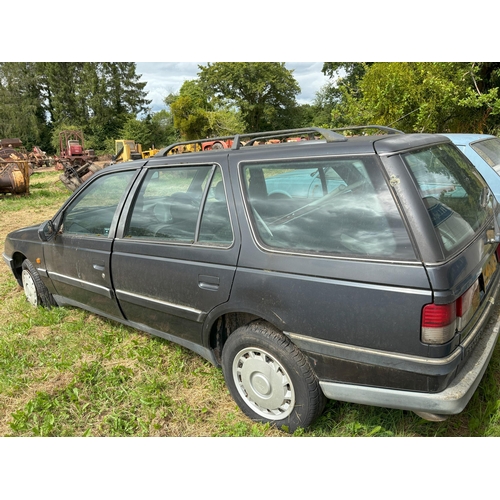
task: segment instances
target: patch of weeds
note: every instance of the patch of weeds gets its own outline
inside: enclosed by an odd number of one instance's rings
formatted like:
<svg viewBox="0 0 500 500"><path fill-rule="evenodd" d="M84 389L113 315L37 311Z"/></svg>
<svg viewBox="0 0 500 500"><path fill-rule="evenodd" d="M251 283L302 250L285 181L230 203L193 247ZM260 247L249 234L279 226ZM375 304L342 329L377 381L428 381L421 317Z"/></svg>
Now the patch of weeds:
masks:
<svg viewBox="0 0 500 500"><path fill-rule="evenodd" d="M36 436L40 437L49 436L69 436L78 435L78 431L73 427L74 418L74 414L83 412L77 408L81 405L78 393L75 387L69 387L54 394L50 394L46 392L38 392L35 397L28 402L23 409L17 411L12 414L12 419L10 426L15 435L26 436Z"/></svg>
<svg viewBox="0 0 500 500"><path fill-rule="evenodd" d="M111 369L111 372L107 376L107 383L110 385L119 385L124 384L128 382L132 379L134 373L132 369L128 367L122 366L116 366Z"/></svg>
<svg viewBox="0 0 500 500"><path fill-rule="evenodd" d="M157 376L151 377L147 376L137 384L131 395L139 401L143 405L148 408L148 410L154 411L160 408L170 408L173 404L173 400L168 394L168 385L166 381L161 379Z"/></svg>
<svg viewBox="0 0 500 500"><path fill-rule="evenodd" d="M218 424L218 431L216 436L221 437L244 437L249 435L252 425L248 423L240 421L231 422L226 419ZM232 415L228 415L229 418Z"/></svg>
<svg viewBox="0 0 500 500"><path fill-rule="evenodd" d="M77 375L77 381L87 386L95 387L101 384L105 381L106 377L106 371L102 364L98 362L91 362L89 363L84 363L81 367Z"/></svg>
<svg viewBox="0 0 500 500"><path fill-rule="evenodd" d="M31 350L32 344L26 339L20 339L11 340L0 339L0 390L4 390L8 387L14 385L21 375L37 364L37 359L33 355Z"/></svg>
<svg viewBox="0 0 500 500"><path fill-rule="evenodd" d="M136 415L126 411L114 411L106 417L105 422L107 429L106 435L113 437L116 436L132 436L136 434L139 428L139 423Z"/></svg>
<svg viewBox="0 0 500 500"><path fill-rule="evenodd" d="M129 350L128 356L133 359L137 359L142 365L152 369L156 369L165 364L165 360L173 348L173 344L163 339L154 337L144 336L141 333L139 338L133 342L133 348Z"/></svg>
<svg viewBox="0 0 500 500"><path fill-rule="evenodd" d="M124 337L124 333L123 329L119 326L115 326L111 327L107 327L103 328L100 334L100 341L103 345L109 349L113 348L117 344L123 343Z"/></svg>

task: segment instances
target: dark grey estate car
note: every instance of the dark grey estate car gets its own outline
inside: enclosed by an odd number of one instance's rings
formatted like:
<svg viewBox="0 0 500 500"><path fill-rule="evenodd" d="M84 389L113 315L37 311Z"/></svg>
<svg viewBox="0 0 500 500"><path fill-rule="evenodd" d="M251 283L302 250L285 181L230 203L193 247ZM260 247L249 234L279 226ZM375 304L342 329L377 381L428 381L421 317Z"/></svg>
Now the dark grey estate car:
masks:
<svg viewBox="0 0 500 500"><path fill-rule="evenodd" d="M9 233L3 256L32 304L76 306L181 344L222 367L230 392L244 413L253 419L289 429L307 426L322 413L326 398L413 411L427 419L439 420L462 411L480 382L498 338L498 324L490 317L500 289L498 207L485 182L465 157L444 136L393 134L347 137L338 131L304 129L232 137L232 148L182 154L168 154L176 144L159 152L155 157L108 167L90 178L47 223ZM302 134L316 140L253 146L257 139Z"/></svg>

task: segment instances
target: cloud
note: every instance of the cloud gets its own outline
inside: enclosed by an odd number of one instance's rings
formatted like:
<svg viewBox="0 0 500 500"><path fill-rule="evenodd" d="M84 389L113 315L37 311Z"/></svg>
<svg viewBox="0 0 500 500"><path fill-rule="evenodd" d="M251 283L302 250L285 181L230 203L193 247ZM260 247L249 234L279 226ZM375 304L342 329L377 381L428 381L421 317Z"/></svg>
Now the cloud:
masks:
<svg viewBox="0 0 500 500"><path fill-rule="evenodd" d="M164 99L171 93L178 92L185 80L197 79L198 66L208 64L204 62L138 62L136 73L141 76L140 80L147 83L145 89L148 93L148 98L152 100L151 106L155 112L165 108ZM323 62L288 62L284 64L289 70L293 70L293 75L299 84L301 91L297 98L299 104L312 103L316 93L328 80L321 71Z"/></svg>

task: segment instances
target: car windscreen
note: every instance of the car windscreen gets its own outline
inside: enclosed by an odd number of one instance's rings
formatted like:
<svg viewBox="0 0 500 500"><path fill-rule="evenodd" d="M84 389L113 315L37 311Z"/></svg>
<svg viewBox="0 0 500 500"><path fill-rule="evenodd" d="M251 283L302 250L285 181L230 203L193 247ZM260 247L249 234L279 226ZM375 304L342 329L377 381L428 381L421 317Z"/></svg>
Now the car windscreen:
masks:
<svg viewBox="0 0 500 500"><path fill-rule="evenodd" d="M500 174L500 138L490 138L472 143L471 147L490 167L494 168L495 171Z"/></svg>
<svg viewBox="0 0 500 500"><path fill-rule="evenodd" d="M484 181L477 172L454 146L448 144L444 144L405 154L403 157L414 178L444 252L448 256L461 249L478 233L493 214L492 197Z"/></svg>

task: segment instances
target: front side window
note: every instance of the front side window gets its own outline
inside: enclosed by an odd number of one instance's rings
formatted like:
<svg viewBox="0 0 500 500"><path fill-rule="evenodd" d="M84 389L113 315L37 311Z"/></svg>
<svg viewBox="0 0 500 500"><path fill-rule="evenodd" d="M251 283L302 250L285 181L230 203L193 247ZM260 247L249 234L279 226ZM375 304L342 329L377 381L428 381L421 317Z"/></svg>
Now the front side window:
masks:
<svg viewBox="0 0 500 500"><path fill-rule="evenodd" d="M449 255L470 241L492 215L492 200L488 193L487 186L477 173L472 169L459 151L451 145L439 145L423 150L403 155L405 161L413 175L436 232L442 244L445 255Z"/></svg>
<svg viewBox="0 0 500 500"><path fill-rule="evenodd" d="M61 228L62 234L69 234L108 237L117 208L125 194L136 171L124 171L122 172L114 172L96 179L84 190L80 193L65 211Z"/></svg>
<svg viewBox="0 0 500 500"><path fill-rule="evenodd" d="M228 246L232 243L233 237L222 174L219 166L209 166L159 168L149 170L132 206L124 237L136 239L152 239L158 241Z"/></svg>
<svg viewBox="0 0 500 500"><path fill-rule="evenodd" d="M319 160L306 160L242 165L242 176L247 205L256 235L263 245L275 249L300 253L325 254L365 258L415 260L415 255L407 233L390 192L384 180L375 157L342 157Z"/></svg>

